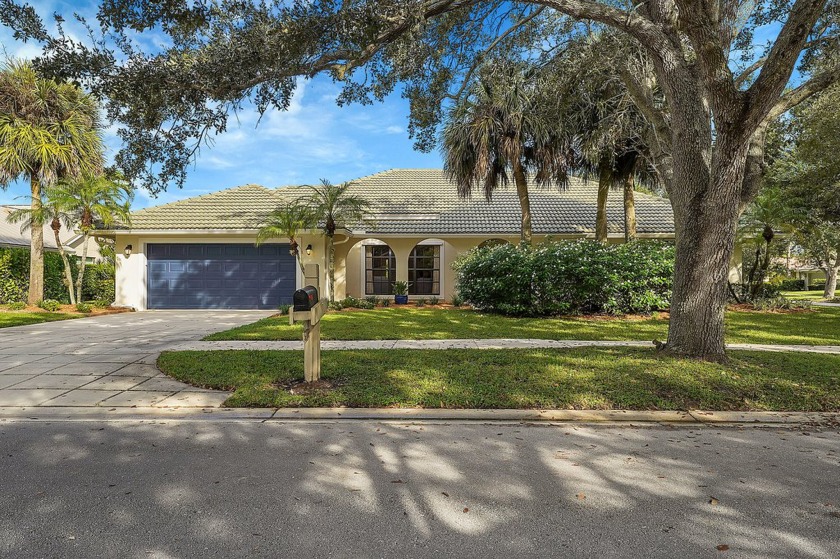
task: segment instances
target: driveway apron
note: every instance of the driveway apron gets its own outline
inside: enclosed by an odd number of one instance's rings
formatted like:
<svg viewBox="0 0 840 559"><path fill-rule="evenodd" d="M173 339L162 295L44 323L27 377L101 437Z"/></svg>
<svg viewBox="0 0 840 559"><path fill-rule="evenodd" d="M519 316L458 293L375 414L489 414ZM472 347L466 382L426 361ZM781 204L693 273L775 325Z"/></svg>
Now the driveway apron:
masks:
<svg viewBox="0 0 840 559"><path fill-rule="evenodd" d="M0 408L41 407L218 407L230 393L195 388L165 376L154 365L161 351L180 344L198 340L210 333L249 323L272 314L265 311L148 311L117 314L0 329Z"/></svg>

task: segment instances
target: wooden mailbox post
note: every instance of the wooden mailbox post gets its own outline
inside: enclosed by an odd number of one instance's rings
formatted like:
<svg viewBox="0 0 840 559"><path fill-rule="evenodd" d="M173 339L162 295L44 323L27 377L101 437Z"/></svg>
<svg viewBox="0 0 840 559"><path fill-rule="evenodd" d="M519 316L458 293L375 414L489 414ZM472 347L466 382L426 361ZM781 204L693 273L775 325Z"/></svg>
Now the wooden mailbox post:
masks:
<svg viewBox="0 0 840 559"><path fill-rule="evenodd" d="M321 299L308 310L295 310L294 306L289 310L290 326L298 322L303 322L304 359L305 382L314 382L320 380L321 365L320 322L328 307L328 299Z"/></svg>

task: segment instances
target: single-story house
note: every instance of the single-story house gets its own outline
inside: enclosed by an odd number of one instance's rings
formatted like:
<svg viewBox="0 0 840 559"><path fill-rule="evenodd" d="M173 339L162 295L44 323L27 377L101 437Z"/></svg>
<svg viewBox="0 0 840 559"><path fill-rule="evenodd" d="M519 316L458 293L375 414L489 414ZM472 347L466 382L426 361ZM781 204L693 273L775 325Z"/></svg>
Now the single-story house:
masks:
<svg viewBox="0 0 840 559"><path fill-rule="evenodd" d="M0 205L0 247L23 248L29 249L31 245L31 235L28 229L22 229L22 223L14 223L8 218L16 209L28 208L28 206L10 205ZM73 229L63 225L59 233L59 238L67 254L81 258L83 254L84 237ZM43 227L44 250L50 252L58 252L58 246L56 242L54 233L49 223L45 223ZM101 258L100 247L92 236L88 241L87 262L97 261Z"/></svg>
<svg viewBox="0 0 840 559"><path fill-rule="evenodd" d="M255 246L256 233L271 211L292 199L307 196L310 190L305 186L269 187L245 185L138 211L132 215L130 227L115 230L117 260L115 304L140 310L193 308L272 309L290 301L294 289L313 282L326 294L326 239L319 229L302 232L298 238L307 277L300 271L289 251L287 238ZM440 169L395 169L351 181L351 192L368 200L372 209L366 221L339 230L336 236L336 297L390 296L394 280L408 281L410 298L427 297L451 298L456 290L452 265L458 255L485 242L519 242L520 208L514 187L498 190L488 202L480 192L467 199L459 198L456 187ZM549 237L556 239L594 238L597 187L595 183L572 177L566 190L532 188L531 199L534 243ZM674 239L673 211L667 199L637 191L636 204L638 237L644 239ZM609 242L623 242L623 204L620 192L612 192L608 204Z"/></svg>

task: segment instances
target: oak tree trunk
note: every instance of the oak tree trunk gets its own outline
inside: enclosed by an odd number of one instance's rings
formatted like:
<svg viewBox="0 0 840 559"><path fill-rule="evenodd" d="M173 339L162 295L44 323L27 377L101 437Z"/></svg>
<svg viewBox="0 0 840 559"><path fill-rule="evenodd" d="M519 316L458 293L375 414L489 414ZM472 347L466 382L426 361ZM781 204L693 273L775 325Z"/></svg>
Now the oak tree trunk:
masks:
<svg viewBox="0 0 840 559"><path fill-rule="evenodd" d="M520 242L531 245L532 237L531 210L526 176L523 167L519 162L515 162L513 170L514 180L521 209L521 231Z"/></svg>
<svg viewBox="0 0 840 559"><path fill-rule="evenodd" d="M635 240L637 235L635 206L634 187L634 177L630 173L625 179L623 187L624 203L625 233L625 242L629 242Z"/></svg>
<svg viewBox="0 0 840 559"><path fill-rule="evenodd" d="M597 202L595 232L595 237L598 242L606 243L608 234L607 209L608 194L613 182L612 163L608 156L602 156L599 163L599 179L597 197Z"/></svg>
<svg viewBox="0 0 840 559"><path fill-rule="evenodd" d="M832 299L835 297L838 275L838 267L830 267L825 270L826 274L826 283L823 296L826 299Z"/></svg>
<svg viewBox="0 0 840 559"><path fill-rule="evenodd" d="M41 190L40 183L37 178L31 177L31 206L32 212L30 232L31 236L30 263L29 288L27 301L29 305L33 306L43 299L44 295L44 258L43 225L36 217L41 215Z"/></svg>

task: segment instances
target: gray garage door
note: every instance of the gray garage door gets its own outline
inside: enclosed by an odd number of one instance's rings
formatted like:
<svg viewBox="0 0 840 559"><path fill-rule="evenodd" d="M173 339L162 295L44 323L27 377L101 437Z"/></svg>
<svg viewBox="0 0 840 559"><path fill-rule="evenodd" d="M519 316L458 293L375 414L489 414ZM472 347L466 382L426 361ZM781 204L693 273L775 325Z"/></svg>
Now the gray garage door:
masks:
<svg viewBox="0 0 840 559"><path fill-rule="evenodd" d="M256 247L251 244L148 244L146 252L148 263L148 309L274 309L283 303L290 303L295 286L296 263L286 244L267 244Z"/></svg>

